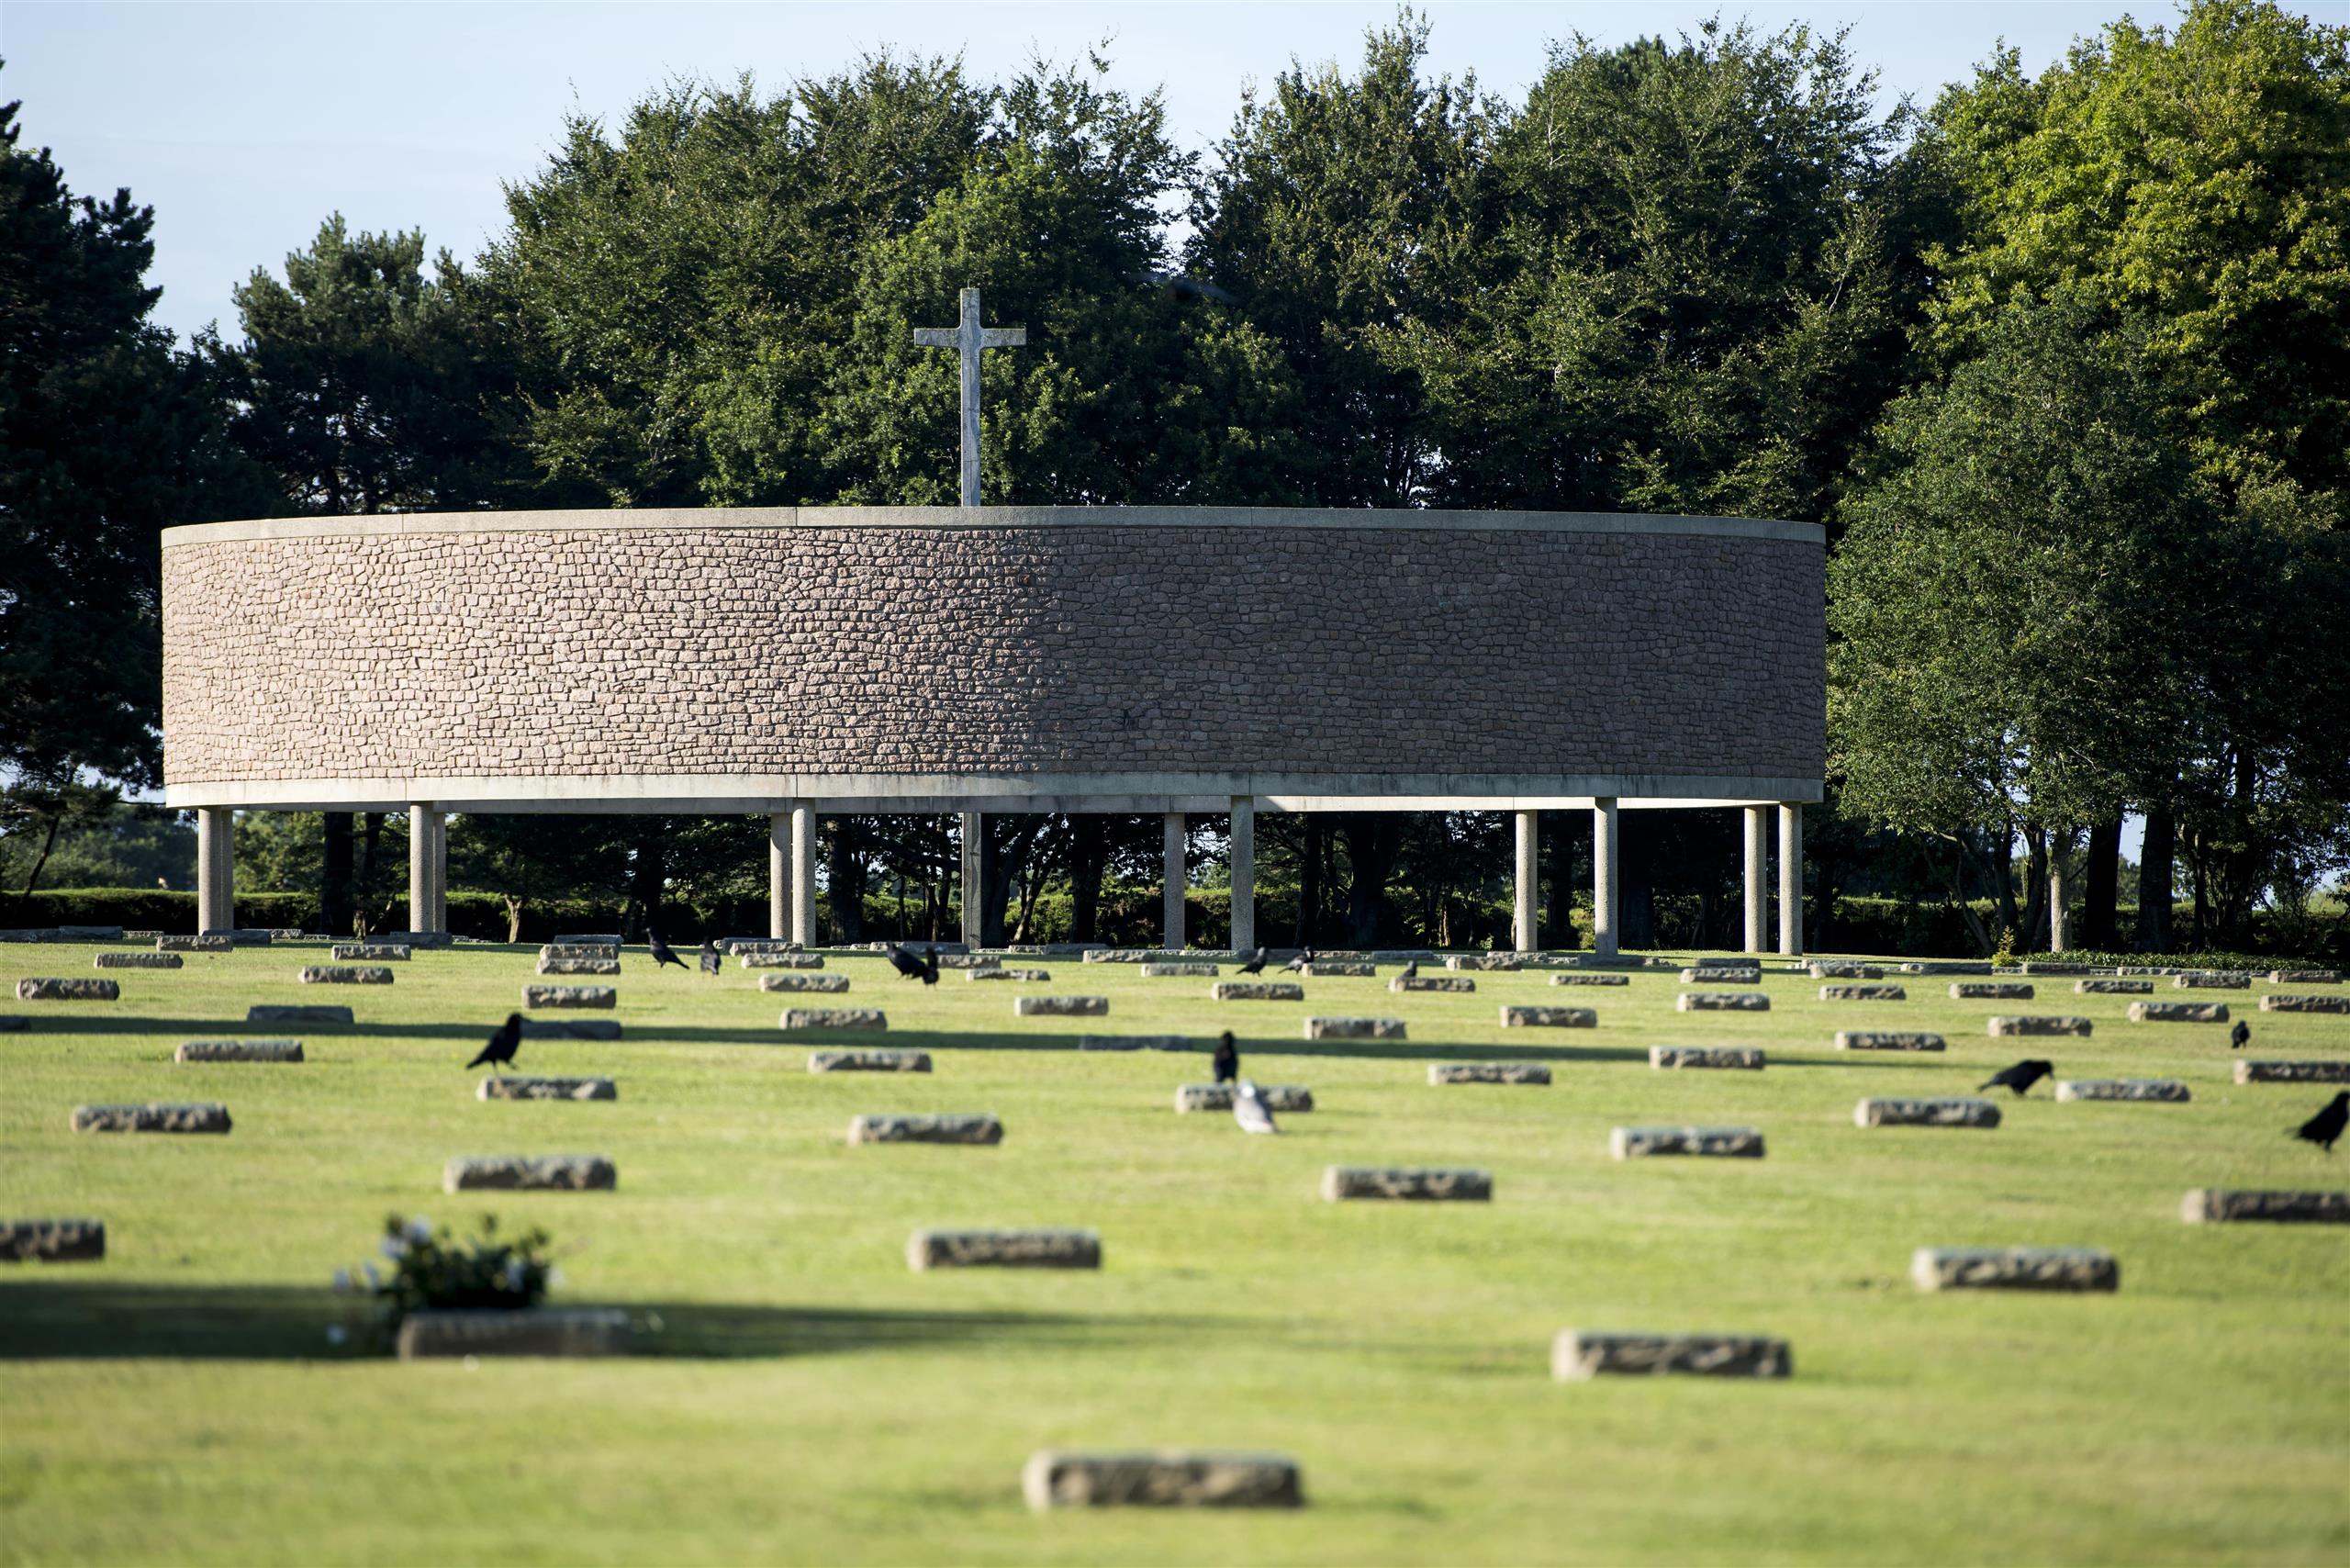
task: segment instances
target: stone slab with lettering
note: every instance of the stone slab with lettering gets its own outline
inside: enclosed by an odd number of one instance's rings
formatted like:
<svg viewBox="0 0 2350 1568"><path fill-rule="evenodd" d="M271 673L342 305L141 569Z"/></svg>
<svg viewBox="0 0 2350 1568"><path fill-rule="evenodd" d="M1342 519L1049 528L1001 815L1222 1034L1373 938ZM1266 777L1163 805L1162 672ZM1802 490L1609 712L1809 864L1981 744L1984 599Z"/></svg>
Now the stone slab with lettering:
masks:
<svg viewBox="0 0 2350 1568"><path fill-rule="evenodd" d="M2350 1224L2350 1191L2308 1191L2204 1189L2188 1192L2182 1203L2182 1219L2188 1223L2296 1223Z"/></svg>
<svg viewBox="0 0 2350 1568"><path fill-rule="evenodd" d="M618 933L571 933L555 935L549 946L557 947L593 946L608 947L617 949L622 943L622 935Z"/></svg>
<svg viewBox="0 0 2350 1568"><path fill-rule="evenodd" d="M353 1013L352 1007L337 1004L253 1004L248 1007L247 1024L301 1024L350 1025L353 1023Z"/></svg>
<svg viewBox="0 0 2350 1568"><path fill-rule="evenodd" d="M0 1263L34 1261L40 1262L95 1261L103 1260L106 1253L106 1227L103 1221L80 1218L0 1221Z"/></svg>
<svg viewBox="0 0 2350 1568"><path fill-rule="evenodd" d="M1014 999L1013 1012L1015 1017L1103 1016L1109 1010L1108 998L1102 996L1023 996Z"/></svg>
<svg viewBox="0 0 2350 1568"><path fill-rule="evenodd" d="M1619 973L1581 972L1558 972L1549 976L1549 983L1553 986L1580 986L1621 987L1628 986L1630 976Z"/></svg>
<svg viewBox="0 0 2350 1568"><path fill-rule="evenodd" d="M2322 1014L2350 1014L2350 997L2310 994L2270 992L2260 998L2260 1010L2264 1012Z"/></svg>
<svg viewBox="0 0 2350 1568"><path fill-rule="evenodd" d="M1994 1015L1986 1022L1989 1037L2034 1036L2089 1036L2094 1025L2088 1018L2077 1016L2045 1015Z"/></svg>
<svg viewBox="0 0 2350 1568"><path fill-rule="evenodd" d="M1501 1025L1506 1027L1589 1028L1596 1026L1597 1016L1595 1009L1583 1007L1521 1004L1502 1004L1499 1010Z"/></svg>
<svg viewBox="0 0 2350 1568"><path fill-rule="evenodd" d="M1766 1150L1764 1136L1759 1129L1747 1127L1658 1126L1620 1126L1611 1129L1610 1153L1617 1160L1654 1157L1762 1158Z"/></svg>
<svg viewBox="0 0 2350 1568"><path fill-rule="evenodd" d="M836 1050L812 1052L808 1058L808 1070L812 1073L867 1071L930 1073L933 1070L932 1058L925 1050Z"/></svg>
<svg viewBox="0 0 2350 1568"><path fill-rule="evenodd" d="M617 944L584 942L557 942L542 946L539 956L543 961L591 960L618 961L621 950Z"/></svg>
<svg viewBox="0 0 2350 1568"><path fill-rule="evenodd" d="M963 1145L994 1145L1002 1142L1004 1130L996 1115L983 1114L864 1114L851 1118L845 1140L852 1145L884 1143L928 1143Z"/></svg>
<svg viewBox="0 0 2350 1568"><path fill-rule="evenodd" d="M2270 971L2267 978L2271 984L2338 984L2342 982L2341 971L2334 969L2277 969Z"/></svg>
<svg viewBox="0 0 2350 1568"><path fill-rule="evenodd" d="M1815 980L1874 980L1883 979L1884 971L1880 966L1856 962L1830 960L1810 962L1807 966L1807 973Z"/></svg>
<svg viewBox="0 0 2350 1568"><path fill-rule="evenodd" d="M2350 1060L2239 1060L2234 1065L2234 1081L2240 1084L2266 1082L2283 1082L2350 1083Z"/></svg>
<svg viewBox="0 0 2350 1568"><path fill-rule="evenodd" d="M845 975L824 973L777 972L760 975L758 987L762 991L834 994L845 992L850 989L850 979Z"/></svg>
<svg viewBox="0 0 2350 1568"><path fill-rule="evenodd" d="M1523 968L1524 958L1515 954L1472 954L1452 956L1446 958L1445 965L1449 971L1511 972Z"/></svg>
<svg viewBox="0 0 2350 1568"><path fill-rule="evenodd" d="M184 953L194 952L218 953L232 951L235 945L232 939L225 935L165 935L156 939L157 951Z"/></svg>
<svg viewBox="0 0 2350 1568"><path fill-rule="evenodd" d="M616 1101L618 1095L615 1081L607 1077L554 1077L498 1075L480 1080L476 1094L481 1101L511 1100Z"/></svg>
<svg viewBox="0 0 2350 1568"><path fill-rule="evenodd" d="M1819 986L1818 994L1820 1001L1876 1002L1898 1002L1906 1000L1906 990L1900 983L1831 983Z"/></svg>
<svg viewBox="0 0 2350 1568"><path fill-rule="evenodd" d="M2228 1004L2220 1002L2132 1002L2128 1007L2128 1018L2133 1022L2174 1022L2223 1024L2230 1021Z"/></svg>
<svg viewBox="0 0 2350 1568"><path fill-rule="evenodd" d="M478 1190L518 1191L609 1191L617 1188L616 1164L608 1157L589 1155L455 1158L444 1169L443 1190L449 1193Z"/></svg>
<svg viewBox="0 0 2350 1568"><path fill-rule="evenodd" d="M1962 981L1950 983L1949 995L1953 1000L2033 1000L2036 989L2031 983L2009 981Z"/></svg>
<svg viewBox="0 0 2350 1568"><path fill-rule="evenodd" d="M267 928L227 928L204 930L200 935L228 938L234 946L268 946L274 942L274 930Z"/></svg>
<svg viewBox="0 0 2350 1568"><path fill-rule="evenodd" d="M1552 1375L1557 1382L1581 1382L1605 1375L1689 1375L1785 1379L1792 1373L1791 1354L1786 1340L1757 1336L1633 1333L1563 1328L1552 1341Z"/></svg>
<svg viewBox="0 0 2350 1568"><path fill-rule="evenodd" d="M305 1060L303 1042L294 1039L273 1038L185 1041L175 1051L174 1061L182 1063L299 1063Z"/></svg>
<svg viewBox="0 0 2350 1568"><path fill-rule="evenodd" d="M1147 1506L1207 1507L1296 1507L1304 1503L1300 1468L1293 1459L1277 1454L1173 1450L1147 1452L1079 1452L1043 1450L1031 1456L1022 1473L1023 1495L1030 1508L1040 1511L1061 1507Z"/></svg>
<svg viewBox="0 0 2350 1568"><path fill-rule="evenodd" d="M1493 1187L1491 1172L1477 1169L1330 1167L1325 1170L1320 1193L1326 1201L1491 1201Z"/></svg>
<svg viewBox="0 0 2350 1568"><path fill-rule="evenodd" d="M810 1007L786 1009L781 1015L780 1027L787 1031L835 1030L882 1031L887 1029L886 1013L878 1008Z"/></svg>
<svg viewBox="0 0 2350 1568"><path fill-rule="evenodd" d="M1389 983L1389 991L1398 993L1418 991L1443 992L1474 992L1477 983L1468 975L1416 975L1393 977Z"/></svg>
<svg viewBox="0 0 2350 1568"><path fill-rule="evenodd" d="M1914 1252L1910 1275L1919 1290L1931 1292L1964 1289L1995 1289L2058 1292L2112 1292L2119 1288L2119 1265L2111 1254L2094 1248L1920 1248Z"/></svg>
<svg viewBox="0 0 2350 1568"><path fill-rule="evenodd" d="M1911 1031L1837 1031L1832 1040L1836 1048L1841 1050L1891 1052L1941 1052L1946 1049L1945 1038L1938 1033Z"/></svg>
<svg viewBox="0 0 2350 1568"><path fill-rule="evenodd" d="M183 967L185 958L179 954L156 951L132 950L101 952L94 956L94 968L102 970L118 969L176 970Z"/></svg>
<svg viewBox="0 0 2350 1568"><path fill-rule="evenodd" d="M218 1135L229 1133L233 1125L226 1105L216 1103L87 1105L75 1108L70 1120L73 1130L79 1132L123 1132Z"/></svg>
<svg viewBox="0 0 2350 1568"><path fill-rule="evenodd" d="M911 1235L906 1254L910 1270L917 1271L951 1268L996 1267L1091 1270L1102 1267L1102 1249L1098 1232L1089 1228L1041 1228L1037 1229L918 1230Z"/></svg>
<svg viewBox="0 0 2350 1568"><path fill-rule="evenodd" d="M299 982L305 984L388 985L394 983L394 970L387 966L365 965L303 966L298 972Z"/></svg>
<svg viewBox="0 0 2350 1568"><path fill-rule="evenodd" d="M369 943L334 944L330 948L330 957L339 961L352 961L380 963L411 961L414 949L405 945Z"/></svg>
<svg viewBox="0 0 2350 1568"><path fill-rule="evenodd" d="M2109 1101L2185 1103L2191 1099L2189 1088L2184 1081L2173 1079L2105 1079L2056 1081L2053 1093L2057 1101Z"/></svg>
<svg viewBox="0 0 2350 1568"><path fill-rule="evenodd" d="M1427 1079L1431 1086L1460 1084L1548 1085L1552 1081L1551 1069L1544 1063L1503 1061L1499 1062L1453 1062L1429 1063Z"/></svg>
<svg viewBox="0 0 2350 1568"><path fill-rule="evenodd" d="M1762 978L1760 967L1702 966L1684 969L1679 972L1680 983L1686 985L1734 984L1760 984Z"/></svg>
<svg viewBox="0 0 2350 1568"><path fill-rule="evenodd" d="M2073 987L2075 993L2086 995L2143 995L2151 993L2154 988L2152 980L2114 978L2094 978L2076 980Z"/></svg>
<svg viewBox="0 0 2350 1568"><path fill-rule="evenodd" d="M631 1351L631 1323L626 1312L615 1308L580 1309L539 1307L520 1310L430 1310L411 1312L402 1319L396 1343L397 1358L404 1361L453 1357L507 1356L551 1359L625 1356Z"/></svg>
<svg viewBox="0 0 2350 1568"><path fill-rule="evenodd" d="M1240 980L1220 980L1212 985L1211 999L1218 1001L1303 1001L1304 993L1302 986L1294 982Z"/></svg>
<svg viewBox="0 0 2350 1568"><path fill-rule="evenodd" d="M524 1019L520 1037L524 1039L554 1039L606 1042L621 1039L623 1026L616 1020L598 1018L541 1020Z"/></svg>
<svg viewBox="0 0 2350 1568"><path fill-rule="evenodd" d="M536 984L526 983L522 988L522 1000L525 1010L609 1010L616 1007L616 988L609 986Z"/></svg>
<svg viewBox="0 0 2350 1568"><path fill-rule="evenodd" d="M1700 1069L1761 1070L1765 1067L1765 1052L1760 1047L1716 1046L1657 1046L1650 1048L1650 1061L1653 1070Z"/></svg>
<svg viewBox="0 0 2350 1568"><path fill-rule="evenodd" d="M74 977L26 977L17 982L16 993L18 1000L64 1002L89 1001L116 1001L119 999L119 984L112 980Z"/></svg>
<svg viewBox="0 0 2350 1568"><path fill-rule="evenodd" d="M1406 1037L1406 1025L1402 1019L1380 1017L1312 1017L1304 1022L1304 1037L1308 1040L1400 1040Z"/></svg>
<svg viewBox="0 0 2350 1568"><path fill-rule="evenodd" d="M1770 1000L1766 993L1756 992L1682 992L1676 998L1676 1012L1726 1011L1769 1011Z"/></svg>
<svg viewBox="0 0 2350 1568"><path fill-rule="evenodd" d="M543 976L618 976L621 971L618 958L542 958L537 962L536 972Z"/></svg>
<svg viewBox="0 0 2350 1568"><path fill-rule="evenodd" d="M2247 973L2229 971L2188 971L2172 976L2172 985L2177 989L2249 989L2252 977Z"/></svg>
<svg viewBox="0 0 2350 1568"><path fill-rule="evenodd" d="M1374 963L1364 961L1321 959L1306 966L1304 972L1308 978L1375 978L1376 967Z"/></svg>
<svg viewBox="0 0 2350 1568"><path fill-rule="evenodd" d="M738 960L744 969L768 969L817 970L825 968L822 955L804 952L778 951L745 951ZM946 964L946 956L941 955L941 967L957 967Z"/></svg>
<svg viewBox="0 0 2350 1568"><path fill-rule="evenodd" d="M1174 1099L1177 1113L1231 1111L1237 1092L1232 1083L1190 1084L1179 1086ZM1258 1085L1259 1095L1269 1110L1281 1114L1310 1113L1315 1108L1312 1091L1301 1085Z"/></svg>
<svg viewBox="0 0 2350 1568"><path fill-rule="evenodd" d="M1856 1126L1919 1126L1997 1128L2002 1121L1998 1105L1987 1099L1965 1096L1919 1098L1863 1098L1856 1103L1853 1118Z"/></svg>
<svg viewBox="0 0 2350 1568"><path fill-rule="evenodd" d="M2091 967L2084 964L2056 961L2029 960L2017 965L2017 971L2025 975L2060 977L2084 975L2095 972Z"/></svg>
<svg viewBox="0 0 2350 1568"><path fill-rule="evenodd" d="M1040 968L998 966L964 971L967 981L1049 982L1052 979L1052 971ZM1217 972L1213 966L1165 966L1164 968L1183 969L1189 972L1211 977ZM1153 972L1151 967L1146 966L1145 974Z"/></svg>

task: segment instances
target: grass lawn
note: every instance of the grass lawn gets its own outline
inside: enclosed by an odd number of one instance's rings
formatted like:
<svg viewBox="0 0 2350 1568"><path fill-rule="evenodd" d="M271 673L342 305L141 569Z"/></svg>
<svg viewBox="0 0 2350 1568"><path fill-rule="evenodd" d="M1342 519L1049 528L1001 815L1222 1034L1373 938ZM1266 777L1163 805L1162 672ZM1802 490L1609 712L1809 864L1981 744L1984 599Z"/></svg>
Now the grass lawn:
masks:
<svg viewBox="0 0 2350 1568"><path fill-rule="evenodd" d="M2184 1226L2179 1199L2193 1186L2350 1188L2350 1163L2285 1137L2332 1089L2233 1084L2224 1026L2128 1024L2125 997L2082 996L2051 977L2033 1003L1950 1002L1944 980L1908 976L1907 1002L1822 1002L1807 976L1772 973L1769 1014L1676 1014L1670 969L1614 988L1551 987L1545 973L1478 974L1474 995L1390 994L1385 980L1308 980L1306 1003L1213 1003L1206 982L1054 958L1051 985L900 981L878 957L827 958L853 984L840 998L769 996L734 964L718 980L624 959L617 1044L526 1041L518 1070L613 1075L617 1103L480 1103L464 1062L532 977L533 948L420 952L389 988L298 986L318 946L190 956L180 972L122 971L113 1004L7 1001L19 976L93 974L90 946L0 946L0 1010L30 1015L31 1031L0 1036L0 1217L98 1216L109 1228L104 1263L0 1269L0 1561L14 1562L2341 1562L2350 1558L2350 1226ZM567 1251L557 1305L627 1307L639 1352L625 1361L404 1363L328 1346L330 1271L367 1257L389 1212L541 1222ZM1024 1459L1050 1446L1270 1448L1302 1462L1309 1506L1292 1513L1029 1513L1017 1489ZM1550 1380L1550 1340L1564 1327L1767 1332L1793 1342L1791 1381ZM1959 1093L2020 1056L2051 1057L2061 1077L2172 1076L2192 1085L2187 1104L2009 1103L1998 1130L1856 1129L1861 1096ZM1310 1085L1320 1108L1249 1139L1225 1115L1174 1114L1174 1086L1208 1077L1204 1056L1075 1053L1077 1034L1192 1032L1234 1028L1257 1081ZM1920 1294L1907 1276L1917 1246L2092 1244L2121 1260L2116 1295ZM1093 1226L1105 1250L1100 1272L908 1271L910 1230L960 1226ZM456 1154L605 1152L621 1171L616 1193L442 1195L441 1167ZM1482 1165L1495 1175L1492 1204L1325 1204L1316 1184L1330 1163ZM1768 1159L1610 1160L1611 1126L1665 1122L1759 1126ZM228 1137L74 1135L77 1103L201 1099L231 1107ZM1007 1129L997 1148L845 1145L852 1114L992 1111ZM2250 1017L2255 1058L2350 1058L2350 1017L2257 1014L2255 992L2180 992ZM305 1065L174 1065L179 1041L241 1034L302 1037ZM783 1036L777 1017L788 1002L885 1005L887 1038ZM811 1045L927 1047L933 1076L809 1075ZM1550 1087L1429 1087L1428 1060L1549 1060ZM1652 1071L1658 1043L1762 1044L1765 1072ZM2014 1010L2091 1015L2093 1039L1990 1040L1982 1020ZM1946 1055L1840 1054L1837 1027L1939 1029ZM1408 1043L1305 1043L1309 1014L1404 1017ZM358 1027L243 1026L249 1002L350 1002ZM1500 1029L1502 1002L1595 1005L1595 1030ZM1106 994L1107 1019L1013 1020L1014 995Z"/></svg>

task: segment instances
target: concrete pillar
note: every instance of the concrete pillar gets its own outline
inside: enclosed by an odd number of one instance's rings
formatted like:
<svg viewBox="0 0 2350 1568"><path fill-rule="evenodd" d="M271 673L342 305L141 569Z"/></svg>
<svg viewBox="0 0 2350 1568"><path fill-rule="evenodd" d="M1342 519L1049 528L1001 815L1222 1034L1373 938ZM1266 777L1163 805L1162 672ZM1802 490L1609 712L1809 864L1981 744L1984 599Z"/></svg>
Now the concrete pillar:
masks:
<svg viewBox="0 0 2350 1568"><path fill-rule="evenodd" d="M1802 803L1783 801L1778 808L1780 845L1779 887L1779 953L1784 956L1800 956L1803 951L1802 917Z"/></svg>
<svg viewBox="0 0 2350 1568"><path fill-rule="evenodd" d="M2060 954L2066 950L2068 935L2065 923L2065 906L2068 894L2065 867L2070 834L2050 836L2048 879L2049 883L2051 952Z"/></svg>
<svg viewBox="0 0 2350 1568"><path fill-rule="evenodd" d="M1743 951L1758 954L1765 949L1767 923L1766 866L1769 827L1766 806L1743 807Z"/></svg>
<svg viewBox="0 0 2350 1568"><path fill-rule="evenodd" d="M1183 947L1186 938L1185 891L1187 887L1185 859L1187 837L1185 813L1172 812L1162 813L1162 861L1163 946L1169 950Z"/></svg>
<svg viewBox="0 0 2350 1568"><path fill-rule="evenodd" d="M770 815L769 857L769 938L779 941L790 939L791 867L790 817L789 812Z"/></svg>
<svg viewBox="0 0 2350 1568"><path fill-rule="evenodd" d="M811 802L796 803L791 813L791 939L810 947L819 944L816 929L815 847L815 812Z"/></svg>
<svg viewBox="0 0 2350 1568"><path fill-rule="evenodd" d="M980 886L982 878L984 814L975 812L960 812L961 849L961 939L975 949L982 946L981 903Z"/></svg>
<svg viewBox="0 0 2350 1568"><path fill-rule="evenodd" d="M1254 865L1254 797L1232 797L1230 803L1231 819L1229 868L1230 894L1230 945L1235 951L1252 951L1256 945Z"/></svg>
<svg viewBox="0 0 2350 1568"><path fill-rule="evenodd" d="M1617 928L1617 880L1618 839L1617 801L1616 798L1600 798L1595 801L1594 864L1594 919L1593 951L1596 956L1612 958L1619 953Z"/></svg>
<svg viewBox="0 0 2350 1568"><path fill-rule="evenodd" d="M1539 944L1538 908L1538 812L1529 810L1515 812L1514 913L1514 946L1520 953L1535 952Z"/></svg>
<svg viewBox="0 0 2350 1568"><path fill-rule="evenodd" d="M228 808L205 808L197 810L196 931L229 930L235 926L233 894L233 811Z"/></svg>
<svg viewBox="0 0 2350 1568"><path fill-rule="evenodd" d="M421 803L410 803L408 815L410 858L408 929L420 932L438 932L446 930L446 814Z"/></svg>

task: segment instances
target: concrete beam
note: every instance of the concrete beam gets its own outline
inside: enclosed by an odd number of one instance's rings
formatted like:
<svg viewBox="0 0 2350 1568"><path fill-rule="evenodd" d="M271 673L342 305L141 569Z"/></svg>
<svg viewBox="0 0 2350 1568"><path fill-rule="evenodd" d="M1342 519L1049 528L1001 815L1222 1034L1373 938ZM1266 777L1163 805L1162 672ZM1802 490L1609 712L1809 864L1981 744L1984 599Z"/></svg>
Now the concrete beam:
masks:
<svg viewBox="0 0 2350 1568"><path fill-rule="evenodd" d="M1593 952L1599 957L1615 957L1619 951L1617 924L1618 840L1617 801L1602 799L1595 803L1594 867L1594 918Z"/></svg>
<svg viewBox="0 0 2350 1568"><path fill-rule="evenodd" d="M1230 946L1237 951L1250 951L1256 945L1254 860L1254 833L1255 801L1248 796L1234 796L1227 802L1231 817L1229 874L1231 908Z"/></svg>

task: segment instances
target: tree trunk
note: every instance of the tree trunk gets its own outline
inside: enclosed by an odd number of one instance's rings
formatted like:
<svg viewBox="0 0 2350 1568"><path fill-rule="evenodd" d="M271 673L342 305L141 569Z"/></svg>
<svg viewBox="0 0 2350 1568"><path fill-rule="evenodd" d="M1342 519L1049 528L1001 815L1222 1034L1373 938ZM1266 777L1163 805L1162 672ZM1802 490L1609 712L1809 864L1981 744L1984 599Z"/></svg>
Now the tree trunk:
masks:
<svg viewBox="0 0 2350 1568"><path fill-rule="evenodd" d="M519 896L512 894L501 895L509 916L509 929L506 940L509 945L519 943L524 901Z"/></svg>
<svg viewBox="0 0 2350 1568"><path fill-rule="evenodd" d="M39 876L53 850L61 831L63 812L62 809L50 817L48 829L41 852L35 862L19 896L28 896L34 890Z"/></svg>
<svg viewBox="0 0 2350 1568"><path fill-rule="evenodd" d="M1304 845L1300 865L1300 883L1292 946L1302 947L1311 945L1318 921L1326 834L1323 816L1309 813L1304 820Z"/></svg>
<svg viewBox="0 0 2350 1568"><path fill-rule="evenodd" d="M1654 897L1656 864L1662 850L1657 831L1650 824L1663 813L1619 812L1617 882L1618 886L1618 942L1624 949L1646 949L1657 946Z"/></svg>
<svg viewBox="0 0 2350 1568"><path fill-rule="evenodd" d="M666 836L660 818L640 818L632 851L628 902L637 913L647 933L657 929L661 920L661 907L666 887ZM624 908L622 934L625 939L627 926Z"/></svg>
<svg viewBox="0 0 2350 1568"><path fill-rule="evenodd" d="M2136 944L2139 952L2160 954L2172 951L2171 913L2176 851L2176 824L2167 804L2148 809L2139 874L2139 908Z"/></svg>
<svg viewBox="0 0 2350 1568"><path fill-rule="evenodd" d="M2083 905L2077 926L2080 944L2094 950L2109 951L2115 949L2119 883L2119 847L2122 823L2119 812L2094 825L2088 834Z"/></svg>
<svg viewBox="0 0 2350 1568"><path fill-rule="evenodd" d="M1084 813L1071 816L1069 856L1071 890L1071 941L1089 944L1100 940L1098 930L1101 882L1106 857L1106 837L1103 821L1099 814Z"/></svg>
<svg viewBox="0 0 2350 1568"><path fill-rule="evenodd" d="M361 854L357 884L353 898L353 934L364 937L364 934L358 923L363 917L363 910L365 901L372 896L375 884L380 842L386 818L382 812L367 812L362 820Z"/></svg>
<svg viewBox="0 0 2350 1568"><path fill-rule="evenodd" d="M861 829L856 818L845 815L834 818L828 876L832 924L836 941L844 946L859 944L865 939L862 920L867 869L861 849Z"/></svg>
<svg viewBox="0 0 2350 1568"><path fill-rule="evenodd" d="M1385 909L1385 892L1400 840L1400 824L1393 812L1355 812L1341 817L1338 829L1344 835L1352 872L1348 901L1348 936L1351 946L1366 948L1379 946Z"/></svg>
<svg viewBox="0 0 2350 1568"><path fill-rule="evenodd" d="M2052 835L2049 845L2047 868L2050 952L2058 955L2067 950L2066 910L2067 886L2065 861L2071 847L2071 832Z"/></svg>

